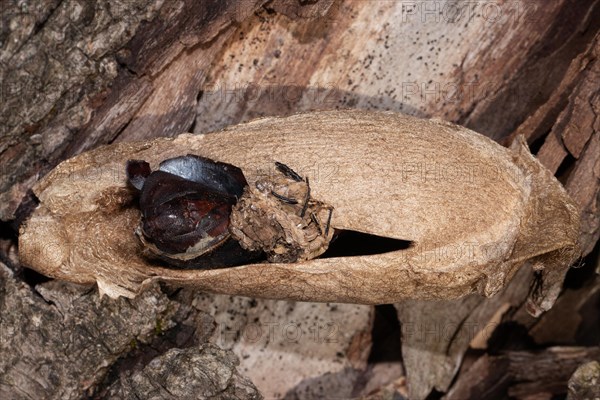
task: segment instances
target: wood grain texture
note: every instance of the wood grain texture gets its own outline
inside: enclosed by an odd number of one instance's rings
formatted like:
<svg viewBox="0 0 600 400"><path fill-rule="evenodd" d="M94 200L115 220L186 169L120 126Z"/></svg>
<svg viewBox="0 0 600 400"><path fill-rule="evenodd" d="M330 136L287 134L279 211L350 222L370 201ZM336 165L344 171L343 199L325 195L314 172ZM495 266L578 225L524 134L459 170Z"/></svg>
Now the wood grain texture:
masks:
<svg viewBox="0 0 600 400"><path fill-rule="evenodd" d="M453 399L478 398L500 398L507 395L513 398L521 399L536 398L548 398L559 395L565 395L567 391L567 381L580 364L596 360L600 357L600 347L551 347L539 352L511 351L495 356L483 356L467 371L444 398L448 400ZM474 386L473 381L477 382Z"/></svg>
<svg viewBox="0 0 600 400"><path fill-rule="evenodd" d="M599 4L597 0L574 1L442 2L407 2L340 1L328 7L329 2L290 2L270 2L256 13L231 11L231 1L217 13L206 12L198 1L127 1L108 10L106 2L42 0L33 2L7 2L0 12L3 26L0 30L2 98L0 152L0 220L12 219L27 190L66 157L110 141L143 140L188 130L203 133L260 116L285 115L312 109L351 108L400 110L414 115L438 117L468 126L507 144L518 134L523 134L541 162L558 176L582 211L580 241L585 255L593 250L600 234L597 107L597 68ZM411 390L427 391L414 383L416 375L426 388L442 387L448 378L429 373L440 361L416 360L405 365L413 374ZM479 307L486 309L474 323L485 326L489 317L506 306L483 298ZM530 326L535 325L516 299L504 316ZM451 371L459 371L460 351L440 362ZM415 315L413 323L444 323L444 316L433 322L425 302L421 322ZM561 316L548 315L545 326L560 324ZM182 46L177 37L182 31L191 33ZM74 49L89 47L90 59ZM220 13L230 16L232 24L223 24ZM519 283L527 290L531 280L525 279ZM189 18L192 9L198 12L197 19ZM165 29L170 35L154 37ZM27 215L21 210L17 224ZM596 256L586 262L599 264ZM23 204L34 203L31 195ZM152 47L153 41L165 45Z"/></svg>
<svg viewBox="0 0 600 400"><path fill-rule="evenodd" d="M3 10L3 19L11 22L15 28L5 40L12 45L1 55L7 60L1 65L0 74L3 78L2 136L0 147L4 162L1 171L0 220L14 219L14 213L38 172L44 174L59 161L90 148L110 142L126 127L149 97L163 89L160 83L153 84L162 71L189 48L210 44L227 27L250 16L265 1L203 1L183 0L165 1L155 0L90 2L78 0L67 0L60 2L45 1L39 7L39 20L20 26L22 13L16 3ZM149 124L155 137L167 135L170 127L179 133L188 129L193 117L192 110L196 95L190 95L173 104L182 106L177 120L169 119L160 124L155 120ZM202 76L189 69L176 82L182 86L193 88ZM204 60L210 64L210 56Z"/></svg>

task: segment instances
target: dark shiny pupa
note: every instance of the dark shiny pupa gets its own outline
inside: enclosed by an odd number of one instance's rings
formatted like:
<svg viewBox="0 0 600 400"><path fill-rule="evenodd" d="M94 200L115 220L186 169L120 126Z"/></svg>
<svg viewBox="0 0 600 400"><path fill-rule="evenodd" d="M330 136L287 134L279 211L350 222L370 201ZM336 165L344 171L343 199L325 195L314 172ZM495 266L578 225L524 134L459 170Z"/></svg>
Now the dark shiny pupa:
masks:
<svg viewBox="0 0 600 400"><path fill-rule="evenodd" d="M232 238L229 232L229 220L232 208L241 196L247 183L242 171L233 165L194 155L187 155L166 160L160 163L158 170L152 172L149 164L142 160L128 160L126 169L128 180L133 187L139 191L139 203L142 214L142 222L136 232L142 243L146 255L160 259L173 266L180 268L210 268L240 265L259 258L260 254L242 249L236 240Z"/></svg>

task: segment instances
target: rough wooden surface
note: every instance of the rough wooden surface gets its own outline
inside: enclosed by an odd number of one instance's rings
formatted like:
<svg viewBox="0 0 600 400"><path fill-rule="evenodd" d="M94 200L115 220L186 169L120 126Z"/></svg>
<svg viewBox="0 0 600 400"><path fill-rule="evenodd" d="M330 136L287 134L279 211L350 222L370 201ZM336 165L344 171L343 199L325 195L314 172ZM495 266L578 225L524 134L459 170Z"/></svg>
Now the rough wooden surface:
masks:
<svg viewBox="0 0 600 400"><path fill-rule="evenodd" d="M598 102L598 1L432 2L428 10L423 2L340 1L330 6L329 2L272 2L261 9L256 1L237 12L231 10L239 3L228 2L215 13L217 1L138 1L109 1L4 1L0 10L0 73L2 106L0 112L0 220L11 219L28 188L68 154L114 140L145 139L179 133L177 129L205 132L262 115L285 115L300 111L341 107L397 110L423 116L434 116L460 123L503 142L522 132L542 162L560 178L583 211L581 242L586 253L592 252L600 233L598 198L599 177ZM564 311L546 314L532 334L546 345L554 334L571 344L581 341L581 333L597 322L597 295L594 289L570 287L556 305ZM521 307L492 301L480 301L481 317L472 323L487 325L489 315L502 316L502 325L513 320L525 327L537 326ZM438 358L413 365L411 372L425 387L410 389L422 394L430 387L444 387L448 375L430 374ZM11 260L16 279L32 281L16 261L14 232L0 238L3 259ZM164 26L169 17L181 22L166 25L170 34L157 40L166 45L150 47L155 25ZM446 317L434 319L425 307L421 324L444 324ZM459 371L460 351L448 362L446 371ZM565 314L578 326L561 331L553 328L563 324ZM584 261L593 270L598 268L598 253ZM189 41L178 42L179 32L191 32ZM217 17L226 14L230 24Z"/></svg>
<svg viewBox="0 0 600 400"><path fill-rule="evenodd" d="M569 380L568 385L568 393L567 400L583 400L600 398L600 363L597 361L590 361L578 367Z"/></svg>
<svg viewBox="0 0 600 400"><path fill-rule="evenodd" d="M109 373L117 361L135 352L138 347L156 344L161 334L177 325L173 320L177 312L177 304L171 301L156 288L147 292L132 302L125 300L116 302L100 299L95 288L66 284L56 281L37 286L36 291L18 281L4 264L0 264L0 304L2 311L0 318L0 397L7 399L24 399L47 398L76 399L95 394L114 379ZM253 386L238 375L235 368L238 362L233 353L209 348L194 348L160 356L168 359L147 360L138 364L144 370L129 378L122 378L111 386L126 385L127 379L132 379L135 384L129 389L121 388L122 399L136 393L146 398L152 391L177 393L195 385L206 388L201 394L206 398L224 391L239 392L239 398L253 399L261 397ZM161 371L163 375L172 373L168 381L151 378ZM172 366L179 363L173 357L179 360L182 371L173 373ZM194 368L193 372L182 373L188 368ZM196 398L188 392L184 398ZM185 386L181 382L177 379L185 379Z"/></svg>
<svg viewBox="0 0 600 400"><path fill-rule="evenodd" d="M467 296L458 301L451 300L430 302L425 301L409 301L396 304L399 319L402 323L402 354L407 373L411 398L425 398L433 388L440 392L447 392L457 372L457 366L461 365L465 352L480 336L486 343L500 322L493 314L511 307L518 307L522 304L528 289L522 282L527 282L530 271L524 269L519 271L511 283L498 295L486 301L477 296ZM422 365L427 365L427 372L423 371Z"/></svg>
<svg viewBox="0 0 600 400"><path fill-rule="evenodd" d="M552 171L560 176L567 189L583 211L582 217L581 238L584 254L589 254L600 237L599 199L600 162L600 123L597 116L600 109L600 96L597 83L600 79L600 36L596 36L586 49L571 62L559 86L546 103L526 120L513 134L525 134L530 142L543 139L546 132L547 134L537 156L539 160Z"/></svg>
<svg viewBox="0 0 600 400"><path fill-rule="evenodd" d="M159 399L199 399L222 398L258 400L264 398L256 389L251 381L237 373L235 367L240 361L230 352L221 349L213 345L204 345L200 347L185 349L171 349L150 362L140 371L131 372L114 383L107 392L107 398L122 398Z"/></svg>
<svg viewBox="0 0 600 400"><path fill-rule="evenodd" d="M265 398L276 398L291 397L309 390L323 398L338 396L351 396L353 390L362 388L362 377L367 369L367 361L371 347L371 326L374 315L372 307L361 305L264 300L220 295L216 296L185 290L188 296L192 296L194 307L207 312L214 317L217 327L209 340L220 347L234 352L240 359L239 371L252 380ZM320 380L320 388L305 384L304 380L315 382ZM344 387L336 389L331 382L345 382Z"/></svg>
<svg viewBox="0 0 600 400"><path fill-rule="evenodd" d="M485 398L498 398L504 394L508 394L511 398L524 399L535 397L549 399L556 395L565 395L567 391L567 383L571 376L581 363L596 360L600 357L600 347L583 348L579 347L551 347L541 352L510 351L496 356L484 356L475 362L467 372L463 374L444 398L447 400L456 399Z"/></svg>
<svg viewBox="0 0 600 400"><path fill-rule="evenodd" d="M24 194L39 173L45 173L60 160L100 144L110 142L128 125L139 110L144 113L144 104L167 93L178 100L169 105L173 118L150 122L156 135L174 134L188 129L194 117L195 94L182 92L181 88L196 89L204 75L200 72L210 64L210 51L204 55L205 63L180 73L170 92L162 82L172 79L173 70L162 73L168 64L176 71L178 63L173 61L189 47L210 48L208 44L232 24L249 16L263 1L207 1L175 0L103 1L59 0L39 2L10 2L2 10L2 19L10 29L4 33L1 72L3 84L2 131L0 149L3 159L0 217L4 220L11 219ZM216 50L221 43L216 39Z"/></svg>

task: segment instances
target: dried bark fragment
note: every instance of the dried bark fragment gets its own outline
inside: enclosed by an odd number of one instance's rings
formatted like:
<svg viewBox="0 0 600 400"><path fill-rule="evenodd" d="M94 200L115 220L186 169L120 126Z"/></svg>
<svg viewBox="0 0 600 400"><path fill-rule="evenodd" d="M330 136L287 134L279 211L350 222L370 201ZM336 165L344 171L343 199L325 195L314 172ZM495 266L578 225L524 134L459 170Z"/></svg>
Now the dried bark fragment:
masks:
<svg viewBox="0 0 600 400"><path fill-rule="evenodd" d="M571 172L565 185L566 188L581 210L582 217L580 234L581 238L582 254L590 254L597 243L600 236L600 130L597 130L590 139L580 158Z"/></svg>
<svg viewBox="0 0 600 400"><path fill-rule="evenodd" d="M275 12L280 13L294 19L299 18L309 19L324 16L328 11L334 2L334 0L297 0L293 1L283 0L274 0L268 4L268 7L274 10Z"/></svg>
<svg viewBox="0 0 600 400"><path fill-rule="evenodd" d="M590 278L582 287L565 289L557 301L554 307L546 313L529 328L529 334L537 344L548 345L555 343L571 344L580 343L582 339L581 335L589 331L586 336L600 338L600 328L597 324L598 316L591 315L585 310L597 309L600 296L600 276L596 275Z"/></svg>
<svg viewBox="0 0 600 400"><path fill-rule="evenodd" d="M406 301L395 305L402 328L402 354L409 386L410 399L425 399L434 388L441 392L446 392L454 379L463 360L465 352L476 337L481 337L486 343L499 323L493 320L495 311L505 306L519 306L530 288L522 283L531 281L531 271L527 268L522 268L502 292L493 298L482 301L480 297L473 295L457 300L435 301Z"/></svg>
<svg viewBox="0 0 600 400"><path fill-rule="evenodd" d="M211 344L205 344L198 347L193 347L185 349L172 349L151 361L140 371L134 371L115 382L108 391L107 398L118 398L127 399L131 398L148 399L181 399L186 400L224 398L230 398L240 400L258 400L263 398L251 382L237 372L236 367L240 361L229 351L223 350Z"/></svg>
<svg viewBox="0 0 600 400"><path fill-rule="evenodd" d="M48 1L4 2L1 10L4 30L0 41L6 45L0 57L0 80L2 84L2 107L0 111L0 151L5 169L0 172L0 220L11 219L25 192L33 182L32 177L47 165L39 160L56 160L79 128L92 119L93 98L103 92L120 73L114 53L134 36L143 21L151 21L156 17L163 4L163 0L132 0L104 1L66 0L62 1Z"/></svg>
<svg viewBox="0 0 600 400"><path fill-rule="evenodd" d="M582 211L582 218L580 238L583 256L591 252L600 237L600 213L598 199L600 191L600 171L598 167L600 158L600 119L598 115L600 111L600 92L596 84L600 78L600 35L596 34L589 46L570 62L569 67L559 85L545 104L535 111L511 136L524 134L530 143L543 137L546 132L550 131L538 153L538 160L553 172L563 174L557 177L565 182L565 186Z"/></svg>
<svg viewBox="0 0 600 400"><path fill-rule="evenodd" d="M0 171L0 220L12 219L23 196L36 180L63 159L95 146L112 141L133 120L132 128L159 136L172 135L188 129L194 119L197 89L207 75L197 72L207 68L229 34L220 35L233 23L243 21L266 1L127 0L109 1L65 0L61 2L49 1L9 2L7 7L2 7L2 28L0 42L7 44L7 51L1 54L0 75L3 106L0 112L0 137L0 149L6 168ZM190 55L185 50L195 47L196 52ZM163 116L165 108L171 111ZM210 44L205 48L198 43Z"/></svg>
<svg viewBox="0 0 600 400"><path fill-rule="evenodd" d="M591 361L600 358L600 347L551 347L539 352L515 351L509 351L496 356L485 355L478 360L462 375L443 399L447 400L473 398L504 398L508 397L520 399L525 399L542 395L546 398L567 394L567 383L572 374L581 363Z"/></svg>
<svg viewBox="0 0 600 400"><path fill-rule="evenodd" d="M567 400L594 400L600 398L600 363L597 361L590 361L578 367L569 380L568 385L568 391Z"/></svg>
<svg viewBox="0 0 600 400"><path fill-rule="evenodd" d="M29 399L46 398L79 399L92 392L105 376L111 364L132 350L136 342L147 343L157 335L157 326L167 329L173 325L172 318L177 308L157 289L146 291L134 300L119 300L101 299L93 288L54 281L39 285L36 293L24 284L17 281L7 267L0 263L0 354L0 399Z"/></svg>

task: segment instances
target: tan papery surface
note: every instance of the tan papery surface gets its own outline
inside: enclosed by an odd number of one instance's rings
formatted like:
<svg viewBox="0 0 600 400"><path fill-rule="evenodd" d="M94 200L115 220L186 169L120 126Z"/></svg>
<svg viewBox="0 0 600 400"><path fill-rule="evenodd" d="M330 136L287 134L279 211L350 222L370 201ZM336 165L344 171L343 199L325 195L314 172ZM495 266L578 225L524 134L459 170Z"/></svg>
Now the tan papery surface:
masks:
<svg viewBox="0 0 600 400"><path fill-rule="evenodd" d="M146 282L156 279L194 287L206 291L267 298L374 304L398 302L402 299L456 298L476 291L489 297L499 291L524 263L530 261L538 273L529 308L534 315L551 307L559 292L565 272L578 255L579 211L558 181L530 153L524 141L518 138L510 150L471 130L445 122L419 119L401 114L352 110L300 114L285 118L265 118L207 135L183 135L151 141L108 145L66 160L38 183L34 190L42 203L20 231L19 249L22 262L46 275L79 283L97 283L101 291L111 296L134 296ZM349 229L413 242L408 249L368 256L319 259L289 264L257 264L213 270L180 270L161 268L142 257L134 231L141 218L126 183L125 164L128 159L146 159L154 170L163 159L191 153L240 166L251 185L263 174L274 173L273 161L281 161L310 179L312 197L333 206L332 227Z"/></svg>

